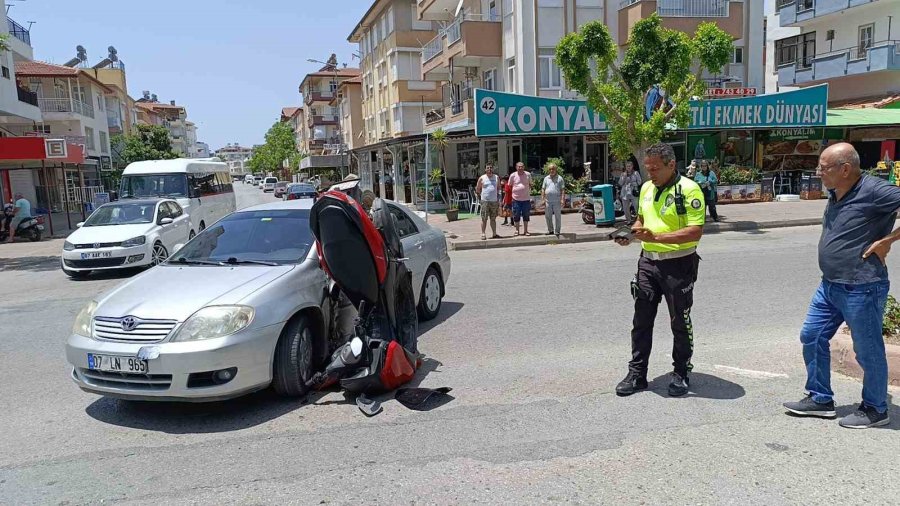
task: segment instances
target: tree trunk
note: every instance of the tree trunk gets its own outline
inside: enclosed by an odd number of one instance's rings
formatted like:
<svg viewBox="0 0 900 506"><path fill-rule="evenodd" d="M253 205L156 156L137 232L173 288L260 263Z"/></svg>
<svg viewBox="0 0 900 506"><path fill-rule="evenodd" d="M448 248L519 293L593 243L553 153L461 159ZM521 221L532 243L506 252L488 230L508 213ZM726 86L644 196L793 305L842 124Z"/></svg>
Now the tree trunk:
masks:
<svg viewBox="0 0 900 506"><path fill-rule="evenodd" d="M635 170L638 171L641 176L642 181L646 181L648 177L644 164L645 153L650 144L641 144L634 149L632 153L633 160L632 161L635 165Z"/></svg>

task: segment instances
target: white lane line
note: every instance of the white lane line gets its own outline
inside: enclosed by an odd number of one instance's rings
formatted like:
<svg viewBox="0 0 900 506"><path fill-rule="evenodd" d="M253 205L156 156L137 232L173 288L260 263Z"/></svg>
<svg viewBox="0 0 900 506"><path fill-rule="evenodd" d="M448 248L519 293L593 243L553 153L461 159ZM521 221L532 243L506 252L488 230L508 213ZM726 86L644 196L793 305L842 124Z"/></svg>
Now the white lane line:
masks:
<svg viewBox="0 0 900 506"><path fill-rule="evenodd" d="M725 372L729 372L736 375L750 378L759 379L790 378L787 374L745 369L721 365L713 365L713 368Z"/></svg>

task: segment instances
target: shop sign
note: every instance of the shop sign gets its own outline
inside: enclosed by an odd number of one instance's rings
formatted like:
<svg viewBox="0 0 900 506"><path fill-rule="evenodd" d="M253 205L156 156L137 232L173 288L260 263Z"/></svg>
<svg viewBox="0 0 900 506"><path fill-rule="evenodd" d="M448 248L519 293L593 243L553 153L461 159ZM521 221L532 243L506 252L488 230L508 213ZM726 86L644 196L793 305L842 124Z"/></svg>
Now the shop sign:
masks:
<svg viewBox="0 0 900 506"><path fill-rule="evenodd" d="M608 132L605 118L589 108L586 102L538 97L478 89L475 93L476 115L476 136L514 136L546 134L557 135L586 134ZM826 84L781 93L715 100L693 101L690 107L691 121L689 129L713 129L786 128L824 127L826 119L828 89Z"/></svg>
<svg viewBox="0 0 900 506"><path fill-rule="evenodd" d="M111 157L109 156L101 156L100 159L100 170L103 171L112 171L112 164Z"/></svg>
<svg viewBox="0 0 900 506"><path fill-rule="evenodd" d="M68 154L67 145L65 139L44 139L46 159L67 158Z"/></svg>

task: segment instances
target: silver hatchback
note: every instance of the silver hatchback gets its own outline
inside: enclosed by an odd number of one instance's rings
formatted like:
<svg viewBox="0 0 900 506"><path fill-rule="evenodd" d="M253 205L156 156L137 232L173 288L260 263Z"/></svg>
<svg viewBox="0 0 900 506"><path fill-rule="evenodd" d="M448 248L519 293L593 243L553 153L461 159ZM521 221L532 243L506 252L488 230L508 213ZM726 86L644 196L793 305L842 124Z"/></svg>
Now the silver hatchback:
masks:
<svg viewBox="0 0 900 506"><path fill-rule="evenodd" d="M81 389L106 396L134 399L211 401L234 397L272 385L283 395L300 395L306 392L305 382L327 357L330 316L325 273L320 269L308 220L312 203L309 199L260 205L231 214L208 228L173 255L168 262L140 274L90 303L78 315L66 347L67 360L72 366L72 378Z"/></svg>

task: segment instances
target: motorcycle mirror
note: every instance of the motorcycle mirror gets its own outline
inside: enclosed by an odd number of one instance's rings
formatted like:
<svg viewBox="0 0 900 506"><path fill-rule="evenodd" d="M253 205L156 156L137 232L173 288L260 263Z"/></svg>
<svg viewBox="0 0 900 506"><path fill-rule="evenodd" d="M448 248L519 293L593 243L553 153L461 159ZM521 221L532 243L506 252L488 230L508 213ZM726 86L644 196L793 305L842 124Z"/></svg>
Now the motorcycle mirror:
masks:
<svg viewBox="0 0 900 506"><path fill-rule="evenodd" d="M359 357L363 349L363 341L358 337L354 337L350 343L350 347L351 351L355 357Z"/></svg>
<svg viewBox="0 0 900 506"><path fill-rule="evenodd" d="M81 228L84 224L84 222L80 222L76 223L76 228Z"/></svg>

